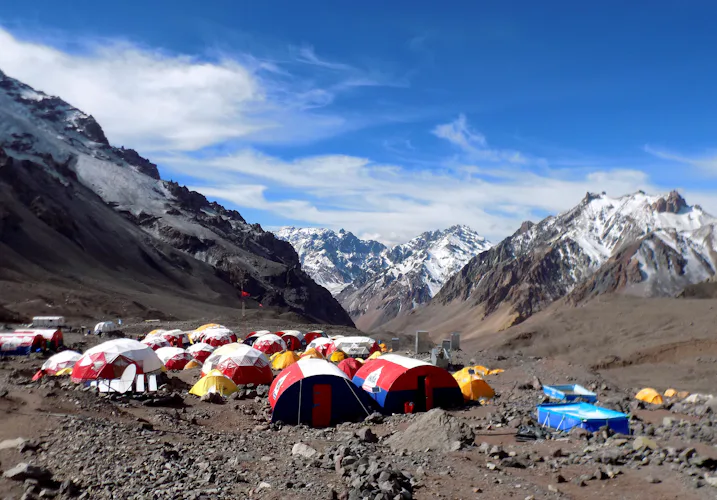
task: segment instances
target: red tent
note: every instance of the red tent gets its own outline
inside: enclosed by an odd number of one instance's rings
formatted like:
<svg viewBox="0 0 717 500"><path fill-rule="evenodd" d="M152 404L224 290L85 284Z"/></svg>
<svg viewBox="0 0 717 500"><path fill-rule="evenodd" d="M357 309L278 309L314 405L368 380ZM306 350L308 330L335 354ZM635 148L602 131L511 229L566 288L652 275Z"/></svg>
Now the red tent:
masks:
<svg viewBox="0 0 717 500"><path fill-rule="evenodd" d="M284 340L279 336L272 334L268 334L260 337L253 343L252 347L262 352L268 356L278 352L282 352L286 350L287 346Z"/></svg>
<svg viewBox="0 0 717 500"><path fill-rule="evenodd" d="M362 366L361 362L354 358L347 358L338 363L338 368L345 373L351 380L356 373Z"/></svg>
<svg viewBox="0 0 717 500"><path fill-rule="evenodd" d="M63 345L63 335L61 330L56 328L50 328L48 329L35 329L15 330L14 333L24 335L40 335L45 339L48 349L56 350Z"/></svg>
<svg viewBox="0 0 717 500"><path fill-rule="evenodd" d="M304 341L305 341L307 345L317 338L322 337L327 337L327 335L322 331L310 331L312 332L307 332L304 336Z"/></svg>
<svg viewBox="0 0 717 500"><path fill-rule="evenodd" d="M255 384L270 384L273 378L273 373L268 358L260 351L244 344L238 344L238 347L233 351L221 357L216 366L217 369L230 378L238 385Z"/></svg>

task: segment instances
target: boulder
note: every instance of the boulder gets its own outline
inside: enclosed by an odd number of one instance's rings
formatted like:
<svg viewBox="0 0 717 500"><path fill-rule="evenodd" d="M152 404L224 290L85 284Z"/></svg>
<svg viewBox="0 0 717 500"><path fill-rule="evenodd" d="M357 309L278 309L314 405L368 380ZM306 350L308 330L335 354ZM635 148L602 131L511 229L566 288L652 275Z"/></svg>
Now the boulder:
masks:
<svg viewBox="0 0 717 500"><path fill-rule="evenodd" d="M633 449L637 451L641 451L646 449L655 450L658 448L657 443L653 440L643 436L638 436L633 442Z"/></svg>
<svg viewBox="0 0 717 500"><path fill-rule="evenodd" d="M298 455L308 459L314 458L318 454L317 450L303 443L299 442L293 446L292 451L292 455Z"/></svg>
<svg viewBox="0 0 717 500"><path fill-rule="evenodd" d="M23 462L18 464L14 467L4 472L4 477L8 479L19 481L24 481L27 479L34 479L40 481L48 481L52 479L52 473L48 469Z"/></svg>
<svg viewBox="0 0 717 500"><path fill-rule="evenodd" d="M395 433L386 442L393 450L422 451L428 449L436 451L456 451L467 445L473 444L475 437L471 428L452 415L441 409L433 409L416 417L414 421L405 431Z"/></svg>

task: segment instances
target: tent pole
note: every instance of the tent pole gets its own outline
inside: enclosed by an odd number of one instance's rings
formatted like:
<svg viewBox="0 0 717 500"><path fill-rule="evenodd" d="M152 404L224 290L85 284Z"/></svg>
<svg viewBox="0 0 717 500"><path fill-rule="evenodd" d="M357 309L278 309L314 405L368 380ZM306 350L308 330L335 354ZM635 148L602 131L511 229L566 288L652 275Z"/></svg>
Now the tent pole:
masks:
<svg viewBox="0 0 717 500"><path fill-rule="evenodd" d="M345 382L351 391L352 393L360 404L368 417L370 414L357 395L354 391L352 384L349 384L348 379L344 379Z"/></svg>
<svg viewBox="0 0 717 500"><path fill-rule="evenodd" d="M297 425L301 425L301 406L302 396L303 380L304 379L300 380L300 388L299 397L298 408L297 421Z"/></svg>

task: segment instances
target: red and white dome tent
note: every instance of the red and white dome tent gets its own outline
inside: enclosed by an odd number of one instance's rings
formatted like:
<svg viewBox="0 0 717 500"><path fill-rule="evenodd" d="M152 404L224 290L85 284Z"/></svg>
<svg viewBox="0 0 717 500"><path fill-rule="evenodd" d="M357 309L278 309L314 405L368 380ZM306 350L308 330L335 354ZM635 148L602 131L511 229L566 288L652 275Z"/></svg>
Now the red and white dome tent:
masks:
<svg viewBox="0 0 717 500"><path fill-rule="evenodd" d="M322 337L326 338L328 337L325 333L325 332L318 330L313 330L315 331L310 331L305 334L304 335L304 339L307 344L307 345L315 339L318 338Z"/></svg>
<svg viewBox="0 0 717 500"><path fill-rule="evenodd" d="M360 336L350 336L337 338L333 341L336 349L342 351L349 357L366 358L375 352L380 352L380 347L376 341L373 338Z"/></svg>
<svg viewBox="0 0 717 500"><path fill-rule="evenodd" d="M157 350L156 353L164 365L167 370L174 371L183 370L187 363L193 360L193 356L184 349L179 347L164 347Z"/></svg>
<svg viewBox="0 0 717 500"><path fill-rule="evenodd" d="M217 347L236 342L238 337L230 330L225 328L212 328L204 331L200 341L215 347Z"/></svg>
<svg viewBox="0 0 717 500"><path fill-rule="evenodd" d="M215 351L215 347L203 342L199 342L191 345L185 350L196 359L199 363L204 363L209 356Z"/></svg>
<svg viewBox="0 0 717 500"><path fill-rule="evenodd" d="M307 350L312 348L319 352L322 356L327 357L337 349L334 343L331 339L323 337L318 337L311 341L307 346Z"/></svg>
<svg viewBox="0 0 717 500"><path fill-rule="evenodd" d="M306 345L303 334L297 330L288 330L284 331L276 332L276 335L280 336L285 342L287 346L287 350L295 351L303 349Z"/></svg>
<svg viewBox="0 0 717 500"><path fill-rule="evenodd" d="M170 343L162 337L158 335L151 335L153 336L148 336L144 338L141 342L149 347L153 350L156 351L161 348L170 347Z"/></svg>
<svg viewBox="0 0 717 500"><path fill-rule="evenodd" d="M252 347L260 351L269 356L278 352L284 352L288 347L282 338L274 334L268 334L260 337L255 341Z"/></svg>
<svg viewBox="0 0 717 500"><path fill-rule="evenodd" d="M305 424L315 427L324 427L347 421L360 421L373 412L373 402L364 391L353 385L345 373L328 361L316 359L301 359L283 370L273 382L269 392L269 402L272 408L272 421L281 421L288 424Z"/></svg>
<svg viewBox="0 0 717 500"><path fill-rule="evenodd" d="M236 343L230 343L216 348L209 357L207 357L202 366L201 374L204 376L208 374L212 369L216 369L216 366L223 357L239 349L246 344Z"/></svg>
<svg viewBox="0 0 717 500"><path fill-rule="evenodd" d="M250 334L244 339L243 343L251 346L259 337L270 334L272 333L268 330L258 330L260 331L256 331L250 332Z"/></svg>
<svg viewBox="0 0 717 500"><path fill-rule="evenodd" d="M105 342L86 351L74 366L72 373L72 380L77 383L90 380L103 379L115 379L120 377L128 365L135 365L137 374L147 374L161 371L164 365L152 349L136 340L122 338Z"/></svg>
<svg viewBox="0 0 717 500"><path fill-rule="evenodd" d="M74 351L66 350L54 355L45 361L40 369L32 379L33 381L41 378L46 375L54 376L58 372L66 368L72 368L75 364L83 355Z"/></svg>
<svg viewBox="0 0 717 500"><path fill-rule="evenodd" d="M222 325L213 323L209 323L201 326L196 329L189 334L191 341L195 343L203 341L204 336L208 330L216 329L225 330L230 330Z"/></svg>
<svg viewBox="0 0 717 500"><path fill-rule="evenodd" d="M239 347L229 354L223 355L216 365L216 369L220 371L238 385L257 384L270 384L273 379L273 374L268 358L260 351L244 344L237 344Z"/></svg>
<svg viewBox="0 0 717 500"><path fill-rule="evenodd" d="M170 346L179 347L185 348L190 345L189 335L181 330L177 329L173 330L165 331L159 335L168 342Z"/></svg>

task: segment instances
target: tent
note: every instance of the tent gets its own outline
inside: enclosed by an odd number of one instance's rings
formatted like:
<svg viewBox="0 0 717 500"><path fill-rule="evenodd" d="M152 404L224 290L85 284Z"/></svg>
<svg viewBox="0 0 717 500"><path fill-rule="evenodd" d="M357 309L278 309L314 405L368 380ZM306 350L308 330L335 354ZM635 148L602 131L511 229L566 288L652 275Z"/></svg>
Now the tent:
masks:
<svg viewBox="0 0 717 500"><path fill-rule="evenodd" d="M208 323L210 324L205 324L198 327L194 330L199 332L203 331L207 329L216 328L226 328L222 325L213 323Z"/></svg>
<svg viewBox="0 0 717 500"><path fill-rule="evenodd" d="M167 330L161 329L154 329L147 334L145 338L147 338L157 336L162 336L160 335L166 331Z"/></svg>
<svg viewBox="0 0 717 500"><path fill-rule="evenodd" d="M347 356L341 351L335 351L330 355L329 359L331 362L338 363L343 360L347 358Z"/></svg>
<svg viewBox="0 0 717 500"><path fill-rule="evenodd" d="M186 349L188 353L192 355L199 363L203 363L215 350L215 347L203 342L199 342L190 346Z"/></svg>
<svg viewBox="0 0 717 500"><path fill-rule="evenodd" d="M671 398L675 397L678 393L678 392L676 389L672 388L668 388L664 393L664 397Z"/></svg>
<svg viewBox="0 0 717 500"><path fill-rule="evenodd" d="M288 350L300 350L306 346L303 334L296 330L286 330L288 331L278 332L277 333L285 342Z"/></svg>
<svg viewBox="0 0 717 500"><path fill-rule="evenodd" d="M221 328L212 328L204 331L195 341L200 341L208 344L212 346L217 347L236 342L237 338L231 330Z"/></svg>
<svg viewBox="0 0 717 500"><path fill-rule="evenodd" d="M162 337L157 335L150 336L146 336L141 342L149 347L155 351L161 348L170 347L170 343Z"/></svg>
<svg viewBox="0 0 717 500"><path fill-rule="evenodd" d="M379 343L380 352L383 353L384 353L388 352L388 348L386 344L384 343Z"/></svg>
<svg viewBox="0 0 717 500"><path fill-rule="evenodd" d="M382 356L383 353L379 351L377 351L373 353L366 359L366 361L376 359Z"/></svg>
<svg viewBox="0 0 717 500"><path fill-rule="evenodd" d="M163 347L155 351L157 355L163 363L167 370L182 370L188 363L194 359L191 354L184 349L179 347Z"/></svg>
<svg viewBox="0 0 717 500"><path fill-rule="evenodd" d="M261 330L257 331L253 331L244 339L243 343L251 346L259 337L270 334L272 333L268 330Z"/></svg>
<svg viewBox="0 0 717 500"><path fill-rule="evenodd" d="M200 363L197 359L193 359L187 363L184 367L184 370L188 370L203 366L202 365L201 362Z"/></svg>
<svg viewBox="0 0 717 500"><path fill-rule="evenodd" d="M606 424L617 433L630 435L629 420L628 415L615 411L581 402L582 403L562 403L537 405L537 419L539 424L544 427L550 427L564 432L574 427L579 427L594 433Z"/></svg>
<svg viewBox="0 0 717 500"><path fill-rule="evenodd" d="M331 339L322 337L318 337L313 340L308 344L307 349L314 349L320 354L324 357L328 357L330 354L336 350L335 344Z"/></svg>
<svg viewBox="0 0 717 500"><path fill-rule="evenodd" d="M275 353L285 351L288 347L282 338L274 334L268 334L260 337L253 343L252 347L264 353L268 356Z"/></svg>
<svg viewBox="0 0 717 500"><path fill-rule="evenodd" d="M347 375L330 362L316 359L302 359L285 369L272 383L269 393L269 402L272 408L272 421L281 421L288 424L305 424L315 427L325 427L347 421L361 421L372 412L371 400L366 394L351 383Z"/></svg>
<svg viewBox="0 0 717 500"><path fill-rule="evenodd" d="M45 340L48 349L57 350L63 345L63 332L58 328L45 328L43 329L37 328L35 329L19 329L14 331L13 333L23 335L41 335Z"/></svg>
<svg viewBox="0 0 717 500"><path fill-rule="evenodd" d="M36 334L21 334L10 332L0 334L0 356L11 355L28 355L33 352L44 350L46 347L46 342L42 335Z"/></svg>
<svg viewBox="0 0 717 500"><path fill-rule="evenodd" d="M114 332L119 330L118 326L112 321L106 321L104 322L100 322L95 325L94 330L94 334L107 333Z"/></svg>
<svg viewBox="0 0 717 500"><path fill-rule="evenodd" d="M31 380L37 380L46 375L53 376L57 375L57 373L65 369L69 368L71 369L74 365L82 356L80 353L74 351L66 350L54 355L44 362L41 368Z"/></svg>
<svg viewBox="0 0 717 500"><path fill-rule="evenodd" d="M66 319L62 316L36 316L32 318L32 328L58 328L66 326Z"/></svg>
<svg viewBox="0 0 717 500"><path fill-rule="evenodd" d="M338 338L334 342L337 350L341 350L350 357L359 357L364 358L376 352L382 352L378 344L373 338L356 336Z"/></svg>
<svg viewBox="0 0 717 500"><path fill-rule="evenodd" d="M637 393L635 397L636 399L652 404L662 404L663 400L662 396L653 388L644 388Z"/></svg>
<svg viewBox="0 0 717 500"><path fill-rule="evenodd" d="M216 368L216 365L223 356L231 353L239 349L244 344L236 343L232 343L216 348L209 357L207 357L203 364L202 369L202 374L204 375L208 373L211 369Z"/></svg>
<svg viewBox="0 0 717 500"><path fill-rule="evenodd" d="M315 349L313 348L309 348L299 357L302 359L324 359L324 356Z"/></svg>
<svg viewBox="0 0 717 500"><path fill-rule="evenodd" d="M458 383L465 401L477 401L483 399L492 399L495 395L494 390L478 375L470 368L465 368L452 375Z"/></svg>
<svg viewBox="0 0 717 500"><path fill-rule="evenodd" d="M324 332L319 330L314 330L316 331L311 331L304 334L304 339L307 345L317 338L322 338L320 337L326 338L327 336Z"/></svg>
<svg viewBox="0 0 717 500"><path fill-rule="evenodd" d="M300 359L296 353L292 351L286 351L282 353L276 353L272 358L271 363L273 370L282 370L295 363Z"/></svg>
<svg viewBox="0 0 717 500"><path fill-rule="evenodd" d="M181 330L177 329L173 330L165 331L161 334L161 337L168 341L171 346L177 347L181 347L185 348L190 345L189 335Z"/></svg>
<svg viewBox="0 0 717 500"><path fill-rule="evenodd" d="M270 384L273 378L273 373L268 359L262 352L249 346L242 344L238 344L240 347L229 354L223 355L216 365L216 369L232 379L237 385L256 384Z"/></svg>
<svg viewBox="0 0 717 500"><path fill-rule="evenodd" d="M224 397L233 393L237 390L236 384L228 377L217 370L211 370L208 374L202 377L191 389L188 393L201 397L208 393L218 393Z"/></svg>
<svg viewBox="0 0 717 500"><path fill-rule="evenodd" d="M443 369L422 361L394 354L385 354L377 359L366 361L354 376L353 382L369 394L386 413L403 413L409 411L426 411L436 407L451 407L463 405L463 395L456 381L450 373Z"/></svg>
<svg viewBox="0 0 717 500"><path fill-rule="evenodd" d="M355 358L347 358L342 361L338 363L337 367L347 375L351 380L355 374L360 368L363 364Z"/></svg>
<svg viewBox="0 0 717 500"><path fill-rule="evenodd" d="M122 338L104 342L86 351L74 366L71 379L75 382L98 379L114 379L120 376L128 365L136 365L136 374L147 374L161 371L164 365L154 351L147 346L136 340Z"/></svg>

